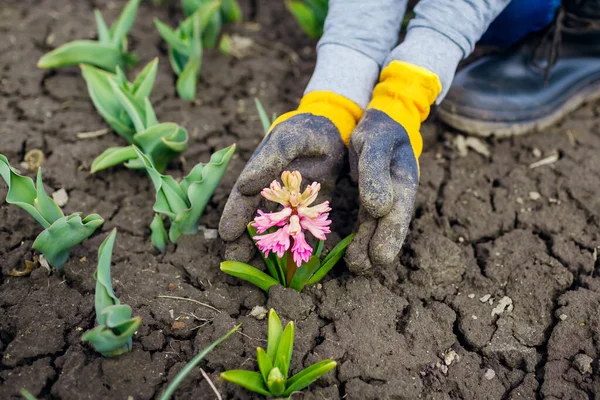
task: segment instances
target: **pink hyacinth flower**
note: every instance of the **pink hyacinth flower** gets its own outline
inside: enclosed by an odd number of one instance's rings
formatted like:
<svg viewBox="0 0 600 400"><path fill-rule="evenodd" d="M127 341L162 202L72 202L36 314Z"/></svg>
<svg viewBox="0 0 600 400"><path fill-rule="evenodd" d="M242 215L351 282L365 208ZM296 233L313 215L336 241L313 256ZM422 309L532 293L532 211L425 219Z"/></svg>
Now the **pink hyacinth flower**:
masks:
<svg viewBox="0 0 600 400"><path fill-rule="evenodd" d="M281 204L284 209L271 213L266 213L260 210L252 225L257 229L257 233L261 234L274 227L280 227L277 231L267 234L254 236L258 248L267 256L272 250L280 259L288 249L292 252L294 262L299 267L310 259L313 249L306 241L304 230L309 231L316 239L325 240L327 234L331 232L329 226L331 222L328 218L328 213L331 209L327 201L314 206L310 206L316 199L321 187L316 181L309 185L301 192L302 175L297 171L284 171L281 176L282 185L274 180L269 187L262 190L261 195L266 199Z"/></svg>

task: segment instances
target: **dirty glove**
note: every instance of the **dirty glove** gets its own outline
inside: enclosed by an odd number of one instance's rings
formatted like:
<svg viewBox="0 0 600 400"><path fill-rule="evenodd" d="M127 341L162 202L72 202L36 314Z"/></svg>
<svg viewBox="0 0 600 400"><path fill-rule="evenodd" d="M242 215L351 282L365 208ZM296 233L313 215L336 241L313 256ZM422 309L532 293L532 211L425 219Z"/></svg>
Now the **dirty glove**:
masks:
<svg viewBox="0 0 600 400"><path fill-rule="evenodd" d="M422 121L427 118L431 105L442 89L438 76L424 68L401 61L393 61L381 71L380 81L374 89L372 99L362 119L352 134L350 142L350 158L351 172L358 181L361 207L358 232L346 253L346 262L351 271L359 274L374 265L390 264L398 254L407 233L413 210L419 178L418 159L421 153L423 144L419 130Z"/></svg>
<svg viewBox="0 0 600 400"><path fill-rule="evenodd" d="M331 92L315 91L305 95L296 111L289 112L276 119L265 138L257 148L242 172L233 188L221 218L219 228L220 236L228 243L224 258L245 262L249 261L254 252L254 245L246 233L247 224L255 217L261 199L260 192L274 180L279 179L281 172L297 170L303 175L306 184L316 181L322 184L321 195L326 198L331 194L337 178L342 168L347 150L346 146L351 132L362 114L360 107L344 97Z"/></svg>

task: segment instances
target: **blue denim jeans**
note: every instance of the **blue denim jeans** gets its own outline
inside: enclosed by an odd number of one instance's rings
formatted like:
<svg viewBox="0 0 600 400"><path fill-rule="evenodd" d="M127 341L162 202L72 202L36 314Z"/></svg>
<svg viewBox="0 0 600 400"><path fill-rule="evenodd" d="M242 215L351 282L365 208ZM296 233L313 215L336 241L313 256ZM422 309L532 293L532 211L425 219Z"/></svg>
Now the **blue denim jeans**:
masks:
<svg viewBox="0 0 600 400"><path fill-rule="evenodd" d="M530 33L537 31L542 29L552 22L561 3L561 0L512 0L491 24L488 29L479 42L480 44L507 47L517 42Z"/></svg>

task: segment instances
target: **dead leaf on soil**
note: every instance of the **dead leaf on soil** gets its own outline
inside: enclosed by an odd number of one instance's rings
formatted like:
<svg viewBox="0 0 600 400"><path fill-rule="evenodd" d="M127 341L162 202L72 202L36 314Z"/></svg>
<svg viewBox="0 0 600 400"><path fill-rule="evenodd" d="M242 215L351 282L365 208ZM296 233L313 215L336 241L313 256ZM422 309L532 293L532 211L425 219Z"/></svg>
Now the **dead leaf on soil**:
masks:
<svg viewBox="0 0 600 400"><path fill-rule="evenodd" d="M34 256L32 261L28 260L25 260L25 269L21 271L15 270L17 269L12 269L9 273L10 276L18 277L29 276L34 269L40 265L38 257Z"/></svg>
<svg viewBox="0 0 600 400"><path fill-rule="evenodd" d="M32 149L25 154L24 161L25 165L23 165L28 171L34 173L40 168L43 163L45 159L44 153L39 149Z"/></svg>

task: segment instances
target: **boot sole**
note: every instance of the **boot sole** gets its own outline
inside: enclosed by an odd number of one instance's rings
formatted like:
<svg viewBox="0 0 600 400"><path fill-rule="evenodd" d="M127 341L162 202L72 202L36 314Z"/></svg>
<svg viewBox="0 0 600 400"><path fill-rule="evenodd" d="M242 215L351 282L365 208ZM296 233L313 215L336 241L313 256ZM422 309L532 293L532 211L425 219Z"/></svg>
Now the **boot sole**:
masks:
<svg viewBox="0 0 600 400"><path fill-rule="evenodd" d="M511 123L503 122L493 122L474 119L458 115L450 111L438 107L437 112L441 120L455 129L471 134L475 136L486 137L494 136L499 138L503 138L521 135L528 133L541 131L561 120L568 114L576 109L584 103L595 100L600 98L600 80L594 82L571 97L553 113L550 115L535 119Z"/></svg>

